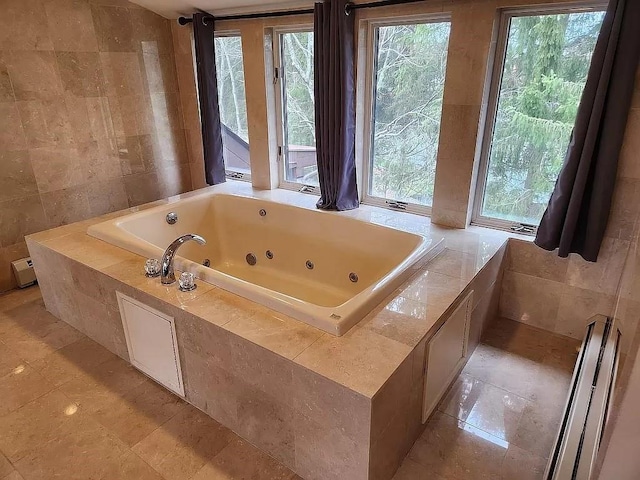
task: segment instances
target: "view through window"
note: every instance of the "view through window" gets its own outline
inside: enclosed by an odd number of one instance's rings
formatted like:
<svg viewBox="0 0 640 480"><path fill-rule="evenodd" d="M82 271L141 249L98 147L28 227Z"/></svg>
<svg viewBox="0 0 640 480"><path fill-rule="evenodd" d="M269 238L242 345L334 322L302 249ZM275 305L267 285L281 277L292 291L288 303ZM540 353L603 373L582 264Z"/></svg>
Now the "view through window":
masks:
<svg viewBox="0 0 640 480"><path fill-rule="evenodd" d="M450 22L431 22L377 27L375 32L376 44L375 57L374 100L368 194L375 197L430 206L433 198L436 159L437 155L450 28Z"/></svg>
<svg viewBox="0 0 640 480"><path fill-rule="evenodd" d="M215 38L215 52L220 114L221 118L225 165L227 171L250 174L250 165L247 120L242 45L240 36L221 36Z"/></svg>
<svg viewBox="0 0 640 480"><path fill-rule="evenodd" d="M303 31L282 33L280 37L280 50L282 93L283 151L284 165L283 180L290 182L294 182L312 185L318 185L318 176L316 159L315 140L314 72L314 41L313 32Z"/></svg>
<svg viewBox="0 0 640 480"><path fill-rule="evenodd" d="M545 210L564 159L593 52L604 14L600 10L574 13L517 16L510 19L504 62L498 92L496 117L490 140L486 181L480 212L481 216L508 221L538 225Z"/></svg>

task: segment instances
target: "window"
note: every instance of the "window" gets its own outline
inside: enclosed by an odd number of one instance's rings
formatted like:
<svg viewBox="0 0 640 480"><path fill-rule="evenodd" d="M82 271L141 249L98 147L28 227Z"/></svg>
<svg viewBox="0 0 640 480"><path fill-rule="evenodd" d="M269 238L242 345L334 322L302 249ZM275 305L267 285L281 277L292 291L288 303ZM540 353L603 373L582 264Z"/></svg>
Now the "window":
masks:
<svg viewBox="0 0 640 480"><path fill-rule="evenodd" d="M366 169L366 201L376 204L399 206L404 209L410 204L419 206L418 210L427 211L432 204L446 67L450 22L442 19L433 19L429 21L399 24L372 25L371 39L374 45L372 63L372 98L369 154Z"/></svg>
<svg viewBox="0 0 640 480"><path fill-rule="evenodd" d="M237 35L230 35L226 36L216 36L215 41L216 64L220 114L222 125L222 131L225 165L228 177L243 179L250 179L250 163L246 105L242 46L241 37Z"/></svg>
<svg viewBox="0 0 640 480"><path fill-rule="evenodd" d="M314 38L312 30L280 32L276 36L276 65L280 65L277 72L280 125L279 140L280 180L281 186L300 188L300 183L313 187L318 186L318 176L315 145L314 65ZM308 188L309 191L316 193L317 188Z"/></svg>
<svg viewBox="0 0 640 480"><path fill-rule="evenodd" d="M521 224L530 225L532 231L538 225L547 205L565 156L593 51L604 15L602 11L583 8L579 10L562 10L505 14L502 19L483 145L481 170L474 213L474 223L514 229L522 228Z"/></svg>

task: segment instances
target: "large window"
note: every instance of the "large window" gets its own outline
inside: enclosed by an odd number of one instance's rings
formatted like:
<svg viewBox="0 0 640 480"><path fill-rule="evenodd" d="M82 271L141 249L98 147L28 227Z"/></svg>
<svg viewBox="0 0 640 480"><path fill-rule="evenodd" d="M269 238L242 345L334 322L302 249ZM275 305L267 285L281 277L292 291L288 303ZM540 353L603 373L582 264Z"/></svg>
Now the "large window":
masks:
<svg viewBox="0 0 640 480"><path fill-rule="evenodd" d="M215 41L216 64L220 113L222 124L222 131L225 165L228 177L249 179L250 173L250 164L246 107L244 73L241 36L237 35L216 36Z"/></svg>
<svg viewBox="0 0 640 480"><path fill-rule="evenodd" d="M428 207L432 205L447 57L450 23L441 19L427 22L379 25L373 27L372 37L374 46L373 57L372 106L371 133L366 191L367 197L375 203L384 203L406 208L405 203Z"/></svg>
<svg viewBox="0 0 640 480"><path fill-rule="evenodd" d="M494 71L489 110L482 154L482 164L474 216L475 223L522 229L521 223L537 227L545 210L564 159L604 12L588 9L508 14L504 16L501 26L496 67Z"/></svg>
<svg viewBox="0 0 640 480"><path fill-rule="evenodd" d="M280 147L279 158L281 167L280 176L282 186L303 184L316 187L318 183L315 143L314 67L314 40L313 31L301 31L281 32L277 34L276 51L277 79L280 105Z"/></svg>

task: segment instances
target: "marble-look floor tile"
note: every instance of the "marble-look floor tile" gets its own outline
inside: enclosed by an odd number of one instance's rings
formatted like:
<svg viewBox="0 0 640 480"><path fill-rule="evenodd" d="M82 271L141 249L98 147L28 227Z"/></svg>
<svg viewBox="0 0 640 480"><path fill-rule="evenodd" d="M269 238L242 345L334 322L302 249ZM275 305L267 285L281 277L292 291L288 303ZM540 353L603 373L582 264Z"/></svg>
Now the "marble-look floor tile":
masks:
<svg viewBox="0 0 640 480"><path fill-rule="evenodd" d="M51 352L55 351L82 339L84 335L80 332L66 323L57 319L45 311L43 303L38 302L34 304L24 304L30 308L26 309L22 307L0 314L0 318L10 318L9 313L15 320L15 315L25 315L18 320L2 322L0 339L16 351L27 361L34 361ZM26 310L18 313L14 310Z"/></svg>
<svg viewBox="0 0 640 480"><path fill-rule="evenodd" d="M90 350L83 355L83 350L87 350L87 344L94 343L86 338L62 348L36 361L31 363L31 366L47 379L51 383L55 386L58 387L81 375L89 375L89 370L106 361L112 360L112 354L101 354L102 346L98 351Z"/></svg>
<svg viewBox="0 0 640 480"><path fill-rule="evenodd" d="M255 447L239 438L234 438L213 460L203 466L192 479L195 480L223 480L246 479L275 480L289 480L294 477L294 473L286 467Z"/></svg>
<svg viewBox="0 0 640 480"><path fill-rule="evenodd" d="M60 390L72 400L87 410L90 414L99 416L108 411L115 403L122 401L122 397L142 384L150 380L121 359L116 358L100 364L75 377L61 386Z"/></svg>
<svg viewBox="0 0 640 480"><path fill-rule="evenodd" d="M189 480L208 462L235 438L235 434L192 406L185 406L180 413L133 447L132 450L157 471L167 480Z"/></svg>
<svg viewBox="0 0 640 480"><path fill-rule="evenodd" d="M0 479L3 479L14 471L14 469L12 465L6 457L1 453L0 454Z"/></svg>
<svg viewBox="0 0 640 480"><path fill-rule="evenodd" d="M77 365L84 369L88 369L102 364L108 361L115 361L118 357L97 343L86 337L85 337L59 350L58 353Z"/></svg>
<svg viewBox="0 0 640 480"><path fill-rule="evenodd" d="M139 385L122 396L118 396L101 411L93 415L95 419L127 445L132 446L144 439L159 427L176 415L186 405L181 399L169 391L152 381L146 380Z"/></svg>
<svg viewBox="0 0 640 480"><path fill-rule="evenodd" d="M27 365L18 365L13 371L0 379L0 416L5 415L42 396L55 388L49 382L31 367Z"/></svg>
<svg viewBox="0 0 640 480"><path fill-rule="evenodd" d="M53 385L57 387L66 383L80 375L86 375L88 365L84 365L80 363L75 362L67 357L63 352L68 347L64 347L42 358L31 363L31 366L47 379Z"/></svg>
<svg viewBox="0 0 640 480"><path fill-rule="evenodd" d="M525 399L489 384L484 383L466 374L461 374L443 401L439 408L443 412L468 424L506 441L511 441L515 434L521 417L527 403Z"/></svg>
<svg viewBox="0 0 640 480"><path fill-rule="evenodd" d="M441 412L436 412L430 419L424 433L414 445L409 454L410 459L428 468L435 474L462 480L495 479L499 474L509 443Z"/></svg>
<svg viewBox="0 0 640 480"><path fill-rule="evenodd" d="M47 27L47 17L43 8L42 2L30 0L6 0L2 2L3 12L2 18L0 18L0 49L5 50L20 50L24 49L51 50L53 46Z"/></svg>
<svg viewBox="0 0 640 480"><path fill-rule="evenodd" d="M547 462L545 458L533 454L514 445L510 445L502 465L501 476L501 480L542 480Z"/></svg>
<svg viewBox="0 0 640 480"><path fill-rule="evenodd" d="M395 474L392 480L447 480L442 475L435 474L428 468L408 458L406 458Z"/></svg>
<svg viewBox="0 0 640 480"><path fill-rule="evenodd" d="M64 345L60 345L61 340L59 336L54 332L47 338L24 337L11 341L10 345L12 349L19 353L24 360L28 362L34 362L47 356L54 352Z"/></svg>
<svg viewBox="0 0 640 480"><path fill-rule="evenodd" d="M61 478L78 480L95 478L100 479L117 464L120 458L127 453L127 446L108 433L106 429L89 419L78 429L65 435L58 435L53 439L19 460L14 466L27 478L37 478L43 480L56 480Z"/></svg>
<svg viewBox="0 0 640 480"><path fill-rule="evenodd" d="M10 310L22 304L36 300L41 299L41 294L38 284L24 289L14 290L0 295L0 312Z"/></svg>
<svg viewBox="0 0 640 480"><path fill-rule="evenodd" d="M54 390L7 415L0 417L0 450L10 461L14 463L27 455L36 452L45 444L61 435L81 431L87 419L83 412L67 397L61 393Z"/></svg>
<svg viewBox="0 0 640 480"><path fill-rule="evenodd" d="M19 338L31 336L36 337L41 337L50 332L53 326L62 323L55 317L46 311L44 304L41 299L25 303L11 309L0 312L0 338L4 341L10 341Z"/></svg>
<svg viewBox="0 0 640 480"><path fill-rule="evenodd" d="M4 343L0 341L0 379L11 373L18 367L23 366L26 364L18 354Z"/></svg>
<svg viewBox="0 0 640 480"><path fill-rule="evenodd" d="M105 480L115 479L122 480L163 480L163 477L133 452L128 451L109 465L102 478Z"/></svg>
<svg viewBox="0 0 640 480"><path fill-rule="evenodd" d="M537 376L541 366L538 362L489 346L481 344L476 349L463 371L470 376L519 396L529 399L535 396L538 380Z"/></svg>
<svg viewBox="0 0 640 480"><path fill-rule="evenodd" d="M24 477L21 476L19 472L14 470L14 471L5 477L2 478L2 480L25 480Z"/></svg>
<svg viewBox="0 0 640 480"><path fill-rule="evenodd" d="M512 444L521 448L539 457L548 458L550 454L560 426L564 406L564 402L548 405L540 405L529 401L524 410L516 431L512 439Z"/></svg>

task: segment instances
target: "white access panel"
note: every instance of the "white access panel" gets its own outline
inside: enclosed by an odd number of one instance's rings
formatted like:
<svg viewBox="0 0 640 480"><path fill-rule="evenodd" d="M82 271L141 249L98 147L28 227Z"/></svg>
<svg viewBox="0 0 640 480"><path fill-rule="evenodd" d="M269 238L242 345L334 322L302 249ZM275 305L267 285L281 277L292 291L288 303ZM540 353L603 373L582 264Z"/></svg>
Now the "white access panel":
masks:
<svg viewBox="0 0 640 480"><path fill-rule="evenodd" d="M184 398L184 390L175 330L174 318L166 315L127 296L117 291L117 295L131 364L158 382Z"/></svg>
<svg viewBox="0 0 640 480"><path fill-rule="evenodd" d="M473 290L465 297L432 338L427 345L426 362L426 373L423 402L423 423L426 421L459 372L466 358L469 333L469 324L473 294Z"/></svg>

